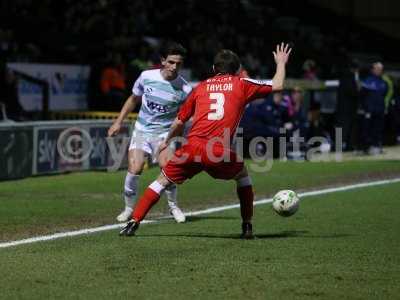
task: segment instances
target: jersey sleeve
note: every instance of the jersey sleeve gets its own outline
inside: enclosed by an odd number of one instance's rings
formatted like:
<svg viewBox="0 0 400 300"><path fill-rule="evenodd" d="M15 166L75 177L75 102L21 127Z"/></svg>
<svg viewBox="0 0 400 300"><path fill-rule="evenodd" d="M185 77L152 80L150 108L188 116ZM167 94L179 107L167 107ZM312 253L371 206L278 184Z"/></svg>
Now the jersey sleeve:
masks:
<svg viewBox="0 0 400 300"><path fill-rule="evenodd" d="M193 115L195 111L195 107L196 101L195 93L196 89L194 89L188 96L186 99L186 100L182 106L181 106L177 116L177 118L183 122L187 122Z"/></svg>
<svg viewBox="0 0 400 300"><path fill-rule="evenodd" d="M253 100L260 98L263 98L272 92L272 81L268 80L257 80L246 78L240 78L241 82L243 86L244 93L246 101L246 103L248 103Z"/></svg>
<svg viewBox="0 0 400 300"><path fill-rule="evenodd" d="M137 79L134 84L132 89L132 93L136 96L142 96L144 92L143 77L143 73L141 73L141 74Z"/></svg>

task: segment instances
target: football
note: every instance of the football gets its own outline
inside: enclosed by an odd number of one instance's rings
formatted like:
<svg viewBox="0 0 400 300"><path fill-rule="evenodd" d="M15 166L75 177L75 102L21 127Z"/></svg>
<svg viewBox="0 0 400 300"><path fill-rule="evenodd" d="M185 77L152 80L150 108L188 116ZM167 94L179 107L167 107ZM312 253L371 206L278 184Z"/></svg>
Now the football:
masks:
<svg viewBox="0 0 400 300"><path fill-rule="evenodd" d="M280 190L273 198L272 207L275 212L281 216L287 217L291 216L296 213L299 207L299 204L300 200L298 196L294 191L288 190Z"/></svg>

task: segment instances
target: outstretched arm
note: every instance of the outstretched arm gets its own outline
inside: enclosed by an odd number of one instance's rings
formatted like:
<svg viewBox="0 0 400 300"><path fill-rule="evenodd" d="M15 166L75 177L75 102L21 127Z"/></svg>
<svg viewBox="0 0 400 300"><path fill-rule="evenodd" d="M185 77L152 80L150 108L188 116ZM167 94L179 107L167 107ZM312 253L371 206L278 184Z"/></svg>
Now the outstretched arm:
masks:
<svg viewBox="0 0 400 300"><path fill-rule="evenodd" d="M177 136L181 136L183 134L184 126L185 123L182 121L177 117L174 121L171 126L168 134L165 140L160 144L159 148L159 152L161 152L166 148L167 148L172 139Z"/></svg>
<svg viewBox="0 0 400 300"><path fill-rule="evenodd" d="M132 96L128 97L119 114L118 118L114 121L113 125L109 128L108 132L108 136L113 136L119 133L122 123L128 114L135 109L136 105L140 102L141 98L141 97L134 95L130 95Z"/></svg>
<svg viewBox="0 0 400 300"><path fill-rule="evenodd" d="M276 51L273 52L274 58L276 65L276 72L272 80L273 84L272 85L272 91L279 91L283 89L284 88L285 72L286 74L285 68L289 58L292 49L291 48L290 49L288 44L284 44L283 41L280 45L278 44L276 48Z"/></svg>
<svg viewBox="0 0 400 300"><path fill-rule="evenodd" d="M171 126L171 127L167 137L165 141L169 143L174 137L182 135L183 133L185 123L178 118L176 118Z"/></svg>

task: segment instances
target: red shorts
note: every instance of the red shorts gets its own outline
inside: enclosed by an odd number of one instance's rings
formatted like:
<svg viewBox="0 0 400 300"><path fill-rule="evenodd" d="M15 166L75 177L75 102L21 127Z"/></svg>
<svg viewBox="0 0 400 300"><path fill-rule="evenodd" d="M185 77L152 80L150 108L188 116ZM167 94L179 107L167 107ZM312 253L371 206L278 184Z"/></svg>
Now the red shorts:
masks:
<svg viewBox="0 0 400 300"><path fill-rule="evenodd" d="M239 160L235 152L228 148L225 148L220 144L209 146L205 143L192 143L190 142L174 152L174 156L162 170L163 174L171 181L178 184L182 183L187 179L191 178L202 171L206 171L211 177L218 179L233 179L243 168L244 164L242 160Z"/></svg>

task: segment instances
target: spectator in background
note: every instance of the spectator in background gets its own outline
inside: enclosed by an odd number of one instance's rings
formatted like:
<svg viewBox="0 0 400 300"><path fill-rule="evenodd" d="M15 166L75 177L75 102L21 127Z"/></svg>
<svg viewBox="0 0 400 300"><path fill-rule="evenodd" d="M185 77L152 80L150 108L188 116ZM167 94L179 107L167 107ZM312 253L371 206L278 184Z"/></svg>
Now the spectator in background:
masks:
<svg viewBox="0 0 400 300"><path fill-rule="evenodd" d="M342 150L347 151L353 149L352 140L352 134L355 123L357 119L357 111L359 104L360 89L361 85L359 75L359 65L357 61L353 60L345 71L341 76L339 82L338 94L336 112L336 126L342 129Z"/></svg>
<svg viewBox="0 0 400 300"><path fill-rule="evenodd" d="M394 118L393 117L395 130L396 137L396 141L397 145L400 145L400 103L400 92L395 95L393 106L393 110ZM397 86L397 90L399 89Z"/></svg>
<svg viewBox="0 0 400 300"><path fill-rule="evenodd" d="M391 104L394 98L394 84L392 78L387 74L383 74L382 77L382 79L386 82L387 86L387 91L385 95L384 101L385 105L385 114L389 113L388 112L389 107Z"/></svg>
<svg viewBox="0 0 400 300"><path fill-rule="evenodd" d="M262 106L266 99L256 99L247 105L239 126L243 129L243 134L245 149L245 155L247 155L248 146L251 140L252 139L257 136L264 136L264 127L263 123L261 119L257 117L258 111Z"/></svg>
<svg viewBox="0 0 400 300"><path fill-rule="evenodd" d="M125 81L126 83L134 82L138 78L142 71L152 68L154 64L152 60L151 53L152 50L150 48L147 44L143 44L145 45L140 46L138 50L133 52L131 57L128 62L125 74L126 74ZM156 56L157 64L159 64L159 58L158 54L154 56Z"/></svg>
<svg viewBox="0 0 400 300"><path fill-rule="evenodd" d="M286 123L286 127L292 127L289 129L293 132L298 130L301 137L308 138L308 132L309 124L307 114L303 107L304 95L304 91L299 87L294 87L289 96L284 96L285 104L287 107L287 111L289 119L289 123L293 124L291 126Z"/></svg>
<svg viewBox="0 0 400 300"><path fill-rule="evenodd" d="M121 108L126 98L126 88L125 67L122 63L122 58L120 54L112 55L111 60L108 66L106 66L102 72L100 82L100 88L103 100L102 109L110 111L119 111Z"/></svg>
<svg viewBox="0 0 400 300"><path fill-rule="evenodd" d="M245 138L245 145L248 145L248 142L255 137L260 136L266 138L271 136L274 140L274 147L273 151L274 157L279 157L279 138L282 134L280 128L284 128L289 119L287 108L282 102L283 98L282 92L276 92L265 100L260 99L255 101L248 106L242 120L241 125L243 128L243 134ZM267 149L256 149L262 152Z"/></svg>
<svg viewBox="0 0 400 300"><path fill-rule="evenodd" d="M266 129L265 136L271 136L275 138L280 137L280 129L285 127L284 126L289 120L288 112L287 108L283 103L283 92L276 92L272 95L272 99L268 98L264 103L260 110L258 110L258 117L263 120Z"/></svg>
<svg viewBox="0 0 400 300"><path fill-rule="evenodd" d="M384 65L380 62L376 62L372 64L370 75L361 83L361 100L364 111L363 134L364 149L368 154L375 155L382 152L383 129L384 125L385 101L385 96L387 92L387 84L382 78Z"/></svg>
<svg viewBox="0 0 400 300"><path fill-rule="evenodd" d="M22 107L19 102L18 91L18 82L17 78L13 72L9 69L3 66L0 71L0 92L1 90L0 99L0 103L4 104L6 109L6 113L8 118L16 121L22 120L24 111Z"/></svg>
<svg viewBox="0 0 400 300"><path fill-rule="evenodd" d="M307 59L303 64L303 68L302 66L304 72L303 74L303 78L309 80L316 80L318 79L317 74L317 66L315 61L311 59Z"/></svg>
<svg viewBox="0 0 400 300"><path fill-rule="evenodd" d="M383 142L390 142L392 141L389 141L396 126L396 119L398 118L398 114L395 111L395 107L394 82L391 76L386 73L383 73L382 78L387 84L387 91L385 95L384 101L385 105L384 120L384 125Z"/></svg>
<svg viewBox="0 0 400 300"><path fill-rule="evenodd" d="M304 91L299 87L294 87L289 95L284 96L284 104L287 108L288 118L288 122L283 125L286 130L286 134L288 138L287 143L287 155L288 159L305 159L305 153L308 147L306 142L308 138L309 130L309 123L308 119L307 114L303 106L304 95Z"/></svg>

